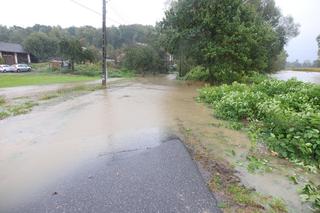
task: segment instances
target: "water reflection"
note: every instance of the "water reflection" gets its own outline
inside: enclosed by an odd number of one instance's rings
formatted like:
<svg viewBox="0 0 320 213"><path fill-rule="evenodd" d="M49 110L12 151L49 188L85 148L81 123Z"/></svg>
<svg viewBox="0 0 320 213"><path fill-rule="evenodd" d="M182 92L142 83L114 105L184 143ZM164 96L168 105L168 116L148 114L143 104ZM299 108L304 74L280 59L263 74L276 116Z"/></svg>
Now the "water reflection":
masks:
<svg viewBox="0 0 320 213"><path fill-rule="evenodd" d="M320 84L320 72L313 72L295 71L281 71L276 74L272 75L274 77L277 79L282 80L288 80L292 78L296 78L298 80L311 83Z"/></svg>

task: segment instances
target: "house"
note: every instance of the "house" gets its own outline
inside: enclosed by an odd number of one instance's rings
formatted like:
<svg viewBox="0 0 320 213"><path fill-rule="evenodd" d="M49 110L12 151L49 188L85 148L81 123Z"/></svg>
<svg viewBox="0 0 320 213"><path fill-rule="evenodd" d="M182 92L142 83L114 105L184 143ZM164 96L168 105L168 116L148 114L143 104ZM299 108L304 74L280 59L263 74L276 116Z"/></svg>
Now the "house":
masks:
<svg viewBox="0 0 320 213"><path fill-rule="evenodd" d="M30 54L26 51L24 49L22 46L23 45L13 43L1 42L0 40L0 57L2 57L5 61L5 63L10 65L20 63L31 63Z"/></svg>

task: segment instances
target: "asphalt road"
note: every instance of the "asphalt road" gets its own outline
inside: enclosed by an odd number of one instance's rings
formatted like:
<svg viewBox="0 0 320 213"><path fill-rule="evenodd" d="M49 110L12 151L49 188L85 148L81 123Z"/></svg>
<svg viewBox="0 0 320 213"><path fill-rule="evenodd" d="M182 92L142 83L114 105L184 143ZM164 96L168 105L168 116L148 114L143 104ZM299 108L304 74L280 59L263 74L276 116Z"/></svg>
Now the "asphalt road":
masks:
<svg viewBox="0 0 320 213"><path fill-rule="evenodd" d="M94 212L98 213L115 212L121 212L125 213L132 212L142 213L161 212L165 213L174 212L211 213L216 212L220 212L216 206L216 201L212 194L208 189L201 176L196 165L191 159L188 152L179 140L166 141L155 147L143 150L131 150L101 155L98 160L87 164L85 168L44 191L31 201L24 204L5 211L6 212L28 212L32 213L37 212Z"/></svg>

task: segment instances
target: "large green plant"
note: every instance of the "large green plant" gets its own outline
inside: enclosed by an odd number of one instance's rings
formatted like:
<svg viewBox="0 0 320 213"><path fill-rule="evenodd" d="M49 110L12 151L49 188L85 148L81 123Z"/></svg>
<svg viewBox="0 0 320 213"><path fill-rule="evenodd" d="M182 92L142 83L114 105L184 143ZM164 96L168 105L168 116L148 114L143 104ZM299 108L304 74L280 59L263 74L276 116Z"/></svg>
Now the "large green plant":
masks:
<svg viewBox="0 0 320 213"><path fill-rule="evenodd" d="M252 71L263 72L270 71L274 63L290 36L296 35L296 27L291 18L286 18L282 17L280 11L272 4L273 0L263 1L257 0L253 1L231 0L180 0L173 3L171 7L166 13L165 19L159 24L165 37L162 42L172 54L174 54L178 60L182 55L188 58L193 58L199 64L209 69L210 81L218 81L231 82L238 79Z"/></svg>
<svg viewBox="0 0 320 213"><path fill-rule="evenodd" d="M245 84L234 83L231 85L224 85L216 87L206 87L200 90L199 98L204 102L212 105L217 116L224 119L235 121L251 121L260 124L254 127L260 132L270 149L279 153L279 155L285 158L302 160L307 163L320 165L320 86L311 84L303 83L296 80L283 81L268 79L261 82L249 85Z"/></svg>

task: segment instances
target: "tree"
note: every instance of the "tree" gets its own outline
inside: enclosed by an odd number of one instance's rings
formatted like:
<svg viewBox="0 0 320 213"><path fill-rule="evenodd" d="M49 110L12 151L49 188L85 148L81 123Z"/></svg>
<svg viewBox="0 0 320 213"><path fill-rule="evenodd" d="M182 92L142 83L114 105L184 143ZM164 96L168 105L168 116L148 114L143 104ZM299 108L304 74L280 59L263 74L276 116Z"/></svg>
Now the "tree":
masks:
<svg viewBox="0 0 320 213"><path fill-rule="evenodd" d="M317 67L320 67L320 35L319 35L316 40L317 40L318 48L318 56L317 63Z"/></svg>
<svg viewBox="0 0 320 213"><path fill-rule="evenodd" d="M209 69L210 81L226 81L231 82L252 71L261 72L268 72L272 70L288 39L295 34L292 19L282 18L280 11L276 10L274 4L274 0L256 0L252 1L232 0L181 0L173 2L171 7L166 13L165 19L160 23L161 33L166 35L163 43L167 50L178 58L184 58L190 61L195 61L197 65L201 65Z"/></svg>
<svg viewBox="0 0 320 213"><path fill-rule="evenodd" d="M284 49L277 57L277 58L273 63L271 69L274 71L279 71L285 69L286 65L286 63L288 55L286 51Z"/></svg>
<svg viewBox="0 0 320 213"><path fill-rule="evenodd" d="M51 57L56 55L58 51L58 40L51 38L44 33L40 32L41 33L33 33L28 36L24 43L24 46L26 50L34 55L40 60L45 60Z"/></svg>
<svg viewBox="0 0 320 213"><path fill-rule="evenodd" d="M75 39L67 39L63 38L59 43L59 50L60 54L69 59L71 64L71 67L72 71L75 71L75 62L81 62L83 56L82 53L82 47L79 41Z"/></svg>
<svg viewBox="0 0 320 213"><path fill-rule="evenodd" d="M136 45L137 46L132 46L126 49L125 53L124 64L125 67L136 71L144 76L147 72L151 72L155 73L157 70L157 65L159 58L159 56L155 50L151 47L150 46Z"/></svg>

